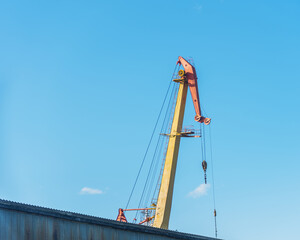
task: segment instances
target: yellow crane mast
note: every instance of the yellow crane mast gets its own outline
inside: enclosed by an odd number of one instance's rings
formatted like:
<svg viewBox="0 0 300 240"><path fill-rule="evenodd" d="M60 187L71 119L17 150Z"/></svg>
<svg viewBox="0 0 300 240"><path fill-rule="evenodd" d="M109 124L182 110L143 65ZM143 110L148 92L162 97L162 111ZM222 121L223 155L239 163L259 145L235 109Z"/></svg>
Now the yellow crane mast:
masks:
<svg viewBox="0 0 300 240"><path fill-rule="evenodd" d="M170 134L169 137L169 141L166 155L165 160L163 173L161 183L159 194L156 206L155 216L153 226L155 227L167 229L168 227L172 201L173 192L175 176L176 169L181 136L182 125L183 121L187 95L188 85L187 81L184 79L179 82L180 86L179 87L175 110Z"/></svg>

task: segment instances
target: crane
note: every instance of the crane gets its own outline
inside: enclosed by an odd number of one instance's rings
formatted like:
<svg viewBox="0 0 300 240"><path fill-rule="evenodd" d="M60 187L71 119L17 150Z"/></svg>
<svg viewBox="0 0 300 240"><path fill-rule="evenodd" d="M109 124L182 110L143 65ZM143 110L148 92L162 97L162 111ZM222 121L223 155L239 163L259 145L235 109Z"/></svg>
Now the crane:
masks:
<svg viewBox="0 0 300 240"><path fill-rule="evenodd" d="M155 210L155 215L147 218L138 224L143 224L143 223L154 219L153 226L159 228L168 229L171 210L172 201L174 184L177 162L181 137L189 136L189 132L182 132L182 127L185 109L188 87L190 90L196 114L195 117L195 121L202 123L206 125L210 124L211 120L212 119L202 116L201 111L199 97L196 71L193 65L190 64L187 60L180 56L178 59L177 64L184 68L178 71L179 79L174 79L173 81L180 84L177 96L176 104L170 134L166 134L169 138L168 144L160 186L157 202L154 206L154 208L134 209L119 209L119 214L116 221L128 222L123 211L144 210Z"/></svg>
<svg viewBox="0 0 300 240"><path fill-rule="evenodd" d="M180 142L182 134L182 126L184 115L187 93L188 87L189 87L191 94L196 114L195 121L207 124L208 125L212 119L206 118L201 115L201 111L199 97L196 72L194 67L187 61L183 57L179 57L178 62L185 70L179 70L180 79L175 79L175 82L178 82L180 84L178 92L174 115L172 125L165 161L161 184L157 202L153 226L160 228L168 229L170 215L172 202L174 184L179 148Z"/></svg>

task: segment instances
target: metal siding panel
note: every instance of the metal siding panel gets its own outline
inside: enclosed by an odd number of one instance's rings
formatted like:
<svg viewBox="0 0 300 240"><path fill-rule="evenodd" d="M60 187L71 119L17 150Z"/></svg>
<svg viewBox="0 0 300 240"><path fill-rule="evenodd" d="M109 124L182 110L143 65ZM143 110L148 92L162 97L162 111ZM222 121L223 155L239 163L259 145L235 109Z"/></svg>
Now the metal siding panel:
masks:
<svg viewBox="0 0 300 240"><path fill-rule="evenodd" d="M36 234L37 238L37 240L44 239L46 238L47 224L47 218L43 217L39 217L39 219L38 226L36 226L37 230Z"/></svg>
<svg viewBox="0 0 300 240"><path fill-rule="evenodd" d="M24 239L25 231L25 214L18 213L17 215L16 213L16 216L18 220L17 219L18 223L18 227L17 238L18 240L20 239Z"/></svg>
<svg viewBox="0 0 300 240"><path fill-rule="evenodd" d="M122 231L122 240L128 240L132 239L132 237L131 239L127 231Z"/></svg>
<svg viewBox="0 0 300 240"><path fill-rule="evenodd" d="M4 216L4 210L1 210L0 208L0 239L5 239L4 236L4 227L3 229L4 222L4 218L3 220Z"/></svg>
<svg viewBox="0 0 300 240"><path fill-rule="evenodd" d="M6 212L5 210L1 210L0 213L0 225L1 223L0 232L0 237L1 237L0 239L7 239L7 235L6 220Z"/></svg>
<svg viewBox="0 0 300 240"><path fill-rule="evenodd" d="M92 239L90 240L96 240L101 239L102 229L100 226L95 226L93 229Z"/></svg>
<svg viewBox="0 0 300 240"><path fill-rule="evenodd" d="M71 222L66 222L68 221L64 222L63 235L65 240L66 239L73 239L72 237L71 224L74 224Z"/></svg>
<svg viewBox="0 0 300 240"><path fill-rule="evenodd" d="M46 240L52 240L53 224L53 219L51 218L47 218L46 227L46 232L45 236Z"/></svg>
<svg viewBox="0 0 300 240"><path fill-rule="evenodd" d="M33 240L38 240L38 230L40 227L39 223L40 223L39 221L40 217L38 216L33 216L31 224L32 224L30 239Z"/></svg>
<svg viewBox="0 0 300 240"><path fill-rule="evenodd" d="M73 235L73 236L72 240L80 240L79 233L79 223L73 223L75 224L71 226L72 231Z"/></svg>
<svg viewBox="0 0 300 240"><path fill-rule="evenodd" d="M58 240L59 238L59 225L57 219L55 222L53 219L52 224L52 228L53 226L51 236L52 238L50 239L54 240Z"/></svg>
<svg viewBox="0 0 300 240"><path fill-rule="evenodd" d="M17 237L17 232L19 231L18 226L18 218L16 213L12 216L11 221L11 234L10 239L13 240L18 240Z"/></svg>
<svg viewBox="0 0 300 240"><path fill-rule="evenodd" d="M79 227L79 239L82 240L86 240L86 228L85 224L80 224Z"/></svg>
<svg viewBox="0 0 300 240"><path fill-rule="evenodd" d="M87 240L93 240L93 234L92 236L93 233L93 229L96 227L91 226L87 226Z"/></svg>
<svg viewBox="0 0 300 240"><path fill-rule="evenodd" d="M11 240L12 239L12 235L13 227L12 225L14 217L15 219L15 214L10 214L12 215L6 214L6 222L7 220L6 224L8 225L6 225L8 230L7 235L7 239Z"/></svg>
<svg viewBox="0 0 300 240"><path fill-rule="evenodd" d="M59 220L60 227L59 232L59 239L66 239L64 234L64 230L65 226L66 226L65 221L63 221Z"/></svg>
<svg viewBox="0 0 300 240"><path fill-rule="evenodd" d="M24 233L24 240L32 240L32 231L31 233L32 227L32 217L34 216L27 214L25 214L24 221L25 232Z"/></svg>
<svg viewBox="0 0 300 240"><path fill-rule="evenodd" d="M111 228L104 228L103 231L103 236L104 236L103 240L107 240L111 239L112 235L111 230Z"/></svg>

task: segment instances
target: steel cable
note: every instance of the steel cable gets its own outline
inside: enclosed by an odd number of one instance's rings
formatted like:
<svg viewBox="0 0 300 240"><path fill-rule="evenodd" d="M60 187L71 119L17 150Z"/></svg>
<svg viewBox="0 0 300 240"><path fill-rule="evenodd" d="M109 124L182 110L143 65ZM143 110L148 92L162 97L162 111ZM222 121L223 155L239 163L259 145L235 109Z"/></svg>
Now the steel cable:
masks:
<svg viewBox="0 0 300 240"><path fill-rule="evenodd" d="M159 144L161 137L161 135L159 135L159 138L156 145L153 157L150 165L150 169L149 169L147 177L145 183L142 193L138 207L139 209L141 206L141 204L143 200L145 192L147 188L149 182L149 178L152 171L152 166L153 168L154 161L156 154ZM163 121L163 123L162 127L163 128L165 122L166 116L166 114ZM168 110L170 103L170 99L167 107ZM171 97L174 90L174 87L173 87L171 95ZM162 129L161 128L161 130L162 133Z"/></svg>
<svg viewBox="0 0 300 240"><path fill-rule="evenodd" d="M167 126L166 121L167 117L171 114L170 110L171 101L173 97L173 95L176 94L175 86L177 86L174 83L173 88L170 97L166 112L162 125L160 132L159 138L154 152L152 161L157 163L155 165L155 166L152 171L151 167L150 170L152 174L152 175L150 178L148 190L146 191L145 202L145 206L147 203L146 201L149 201L150 199L151 190L152 190L154 184L153 184L157 171L159 160L161 155L163 143L160 144L161 139L163 138L162 133L166 133L166 130ZM175 89L175 93L174 92ZM156 162L155 160L156 158Z"/></svg>
<svg viewBox="0 0 300 240"><path fill-rule="evenodd" d="M128 208L129 204L136 186L137 182L141 172L143 166L148 152L150 146L155 132L157 126L163 109L167 98L172 81L173 75L174 75L177 68L177 63L174 69L174 72L173 72L171 80L168 87L167 92L164 98L161 108L159 112L158 117L156 121L155 126L153 130L145 153L140 167L136 178L131 192L128 200L126 205L126 209Z"/></svg>

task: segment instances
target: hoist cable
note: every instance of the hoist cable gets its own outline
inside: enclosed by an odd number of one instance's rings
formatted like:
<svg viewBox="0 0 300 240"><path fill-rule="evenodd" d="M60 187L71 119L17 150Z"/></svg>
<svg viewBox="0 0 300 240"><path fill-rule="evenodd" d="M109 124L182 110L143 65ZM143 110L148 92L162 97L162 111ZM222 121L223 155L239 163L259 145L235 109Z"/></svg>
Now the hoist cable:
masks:
<svg viewBox="0 0 300 240"><path fill-rule="evenodd" d="M205 146L204 141L204 137L205 133L204 132L204 128L202 124L200 123L201 138L201 149L202 157L202 161L205 160L206 156L205 155L205 148L204 150Z"/></svg>
<svg viewBox="0 0 300 240"><path fill-rule="evenodd" d="M212 179L212 183L213 197L214 215L215 234L216 239L217 237L217 222L216 218L217 216L216 209L216 205L215 188L214 174L213 159L212 141L212 134L211 125L209 125L209 136L210 154L211 169ZM205 110L203 106L201 106L201 111L202 109L206 117L209 117Z"/></svg>
<svg viewBox="0 0 300 240"><path fill-rule="evenodd" d="M149 149L151 143L157 126L163 109L169 92L169 90L171 86L172 80L178 65L176 63L175 69L174 67L174 72L173 72L171 80L168 87L167 92L164 98L161 108L159 112L158 117L153 130L145 153L141 164L136 178L131 192L128 200L126 205L126 209L128 208L131 198L137 183L139 177L143 166Z"/></svg>
<svg viewBox="0 0 300 240"><path fill-rule="evenodd" d="M159 133L159 138L157 142L153 156L148 174L140 200L138 207L138 208L142 207L143 202L144 206L148 206L150 205L149 200L151 200L150 197L151 191L153 187L154 178L156 174L159 161L159 157L161 152L161 145L163 144L159 144L163 136ZM166 120L169 114L171 101L174 94L175 85L174 84L171 92L170 97L170 98L168 102L168 106L167 106L165 115L163 121L160 131L160 133L163 133L165 128L166 128ZM154 163L156 159L156 163L154 168L152 168L152 167ZM136 218L137 218L138 212L136 212L135 217ZM152 181L148 181L150 180L151 173L152 174L152 178L151 176ZM158 148L160 149L158 152Z"/></svg>
<svg viewBox="0 0 300 240"><path fill-rule="evenodd" d="M158 162L162 159L161 164L161 168L157 177L157 179L158 179L153 192L152 199L151 201L154 201L154 197L156 194L157 190L159 190L158 188L161 176L162 176L162 172L164 165L165 157L169 140L169 137L164 137L164 140L160 147L160 152L158 156L159 157ZM172 101L172 105L169 110L166 114L166 117L169 117L169 121L168 122L165 126L163 132L165 133L169 133L170 135L170 130L173 117L174 113L175 103L176 105L176 99L179 87L178 83L177 85L176 83L174 86L174 92L171 96L170 100ZM165 146L163 154L162 155L163 146ZM151 182L154 182L154 178L152 179L153 181Z"/></svg>
<svg viewBox="0 0 300 240"><path fill-rule="evenodd" d="M158 195L159 193L160 188L160 184L163 172L166 155L168 146L169 138L168 136L165 141L165 146L163 155L163 159L162 160L160 172L157 180L156 187L153 193L152 200L154 199L155 195ZM178 94L179 85L176 85L175 92L173 96L173 100L172 107L170 110L171 111L169 115L169 121L167 125L166 124L166 129L168 126L168 132L171 133L172 121L175 109L176 100L177 92Z"/></svg>
<svg viewBox="0 0 300 240"><path fill-rule="evenodd" d="M150 183L147 194L145 200L145 205L147 205L146 202L150 200L150 194L151 194L154 183L155 177L157 174L158 164L161 156L164 140L165 137L161 134L166 133L167 126L166 121L167 117L171 114L171 110L172 110L170 107L173 96L176 95L176 86L174 83L173 87L168 105L164 119L160 132L159 140L157 143L156 149L154 154L153 157L157 159L153 161L157 162L155 164L154 170L153 168L151 179L149 183ZM162 142L160 145L159 143L162 138ZM175 93L174 91L175 89Z"/></svg>
<svg viewBox="0 0 300 240"><path fill-rule="evenodd" d="M161 135L159 135L159 139L158 140L155 148L153 157L150 165L150 169L149 169L148 173L143 190L141 196L140 201L138 207L139 209L141 206L142 202L145 195L146 190L149 182L149 178L151 174L155 158L156 154L159 144L161 137ZM166 115L165 115L162 126L160 133L161 133L166 119ZM171 93L171 98L172 96L172 94L174 90L174 86ZM170 103L170 99L167 107L168 110Z"/></svg>
<svg viewBox="0 0 300 240"><path fill-rule="evenodd" d="M215 185L214 176L213 159L212 142L211 126L209 124L209 131L210 147L210 154L211 166L212 180L213 196L214 211L214 215L215 231L215 236L217 239L217 225L216 216L217 216L216 212L216 208L215 191Z"/></svg>
<svg viewBox="0 0 300 240"><path fill-rule="evenodd" d="M167 117L172 115L172 110L174 103L174 98L176 97L178 89L177 84L174 84L171 92L170 97L162 125L160 132L159 138L156 145L151 164L143 191L138 207L139 208L140 208L144 198L144 205L147 206L148 202L150 199L151 189L152 191L155 175L156 177L156 172L161 154L162 150L162 144L159 144L161 139L163 138L162 133L165 133L167 128L169 124L166 124L166 121ZM153 170L152 166L155 161L156 158L156 162L154 170ZM151 173L152 173L151 181L149 181ZM135 218L137 218L137 214L136 212ZM171 104L173 106L170 108ZM146 191L147 187L148 185L148 191L147 189ZM172 104L172 100L173 98L173 102Z"/></svg>
<svg viewBox="0 0 300 240"><path fill-rule="evenodd" d="M212 145L211 130L211 126L209 125L210 145L210 149L211 165L212 179L213 191L214 207L215 209L215 190L214 175L213 164L212 149Z"/></svg>

